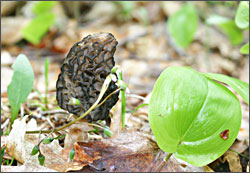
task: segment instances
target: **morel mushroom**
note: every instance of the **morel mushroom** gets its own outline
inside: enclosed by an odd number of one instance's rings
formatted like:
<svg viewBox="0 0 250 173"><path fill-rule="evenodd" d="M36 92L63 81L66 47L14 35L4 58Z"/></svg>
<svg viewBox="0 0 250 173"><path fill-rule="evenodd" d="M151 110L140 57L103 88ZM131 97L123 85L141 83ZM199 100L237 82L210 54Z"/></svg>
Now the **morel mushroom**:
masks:
<svg viewBox="0 0 250 173"><path fill-rule="evenodd" d="M97 99L99 95L103 83L106 78L110 73L115 64L114 58L113 56L116 49L116 46L118 43L112 34L108 33L101 33L97 34L89 35L81 41L74 44L64 61L61 67L61 73L59 74L56 86L57 91L56 94L56 98L59 106L67 111L76 115L79 115L79 113L87 111L94 103ZM119 92L113 95L103 104L99 107L90 112L85 118L90 122L92 121L103 120L107 119L109 116L110 109L115 105L118 100ZM118 88L115 83L112 81L102 99L102 100L107 96ZM81 101L81 105L73 105L69 104L70 98L76 98Z"/></svg>

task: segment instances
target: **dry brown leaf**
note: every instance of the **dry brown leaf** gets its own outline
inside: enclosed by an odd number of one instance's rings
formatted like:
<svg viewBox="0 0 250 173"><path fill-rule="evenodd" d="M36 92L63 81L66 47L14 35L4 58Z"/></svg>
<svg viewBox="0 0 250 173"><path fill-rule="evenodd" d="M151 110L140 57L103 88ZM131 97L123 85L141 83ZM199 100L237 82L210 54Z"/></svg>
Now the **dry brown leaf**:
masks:
<svg viewBox="0 0 250 173"><path fill-rule="evenodd" d="M240 163L240 159L238 154L234 152L228 150L224 155L223 161L227 161L229 165L230 170L233 172L242 172L242 167Z"/></svg>
<svg viewBox="0 0 250 173"><path fill-rule="evenodd" d="M82 152L84 156L82 157L86 157L86 154L91 157L90 161L81 171L111 171L123 172L140 171L146 172L151 171L157 172L162 171L162 172L171 171L175 171L179 172L196 170L194 171L204 171L204 169L187 164L184 169L178 160L177 162L173 155L167 163L164 160L167 154L161 151L158 147L155 141L152 140L150 135L145 133L133 131L125 131L109 139L104 139L100 141L92 141L85 143L78 143L82 150L77 150ZM80 160L76 155L77 159L75 160ZM86 161L85 159L82 161Z"/></svg>
<svg viewBox="0 0 250 173"><path fill-rule="evenodd" d="M38 130L36 122L33 118L26 125L26 120L28 117L27 115L22 118L22 120L18 119L17 118L14 122L13 127L8 137L7 136L6 147L6 152L12 157L14 156L17 161L21 163L31 163L39 165L38 158L37 160L37 155L33 156L30 154L34 146L37 145L38 141L38 134L25 134L27 130ZM66 161L63 160L61 156L61 151L62 149L57 140L54 140L52 143L48 144L42 144L40 145L40 149L42 153L45 157L45 166L54 170L53 163L60 163L65 164ZM42 139L46 136L42 135L40 139Z"/></svg>
<svg viewBox="0 0 250 173"><path fill-rule="evenodd" d="M88 139L87 131L92 130L92 127L88 126L86 122L88 121L84 120L81 120L75 124L74 124L67 128L68 133L66 135L64 142L64 148L72 148L73 144L76 142L86 142Z"/></svg>

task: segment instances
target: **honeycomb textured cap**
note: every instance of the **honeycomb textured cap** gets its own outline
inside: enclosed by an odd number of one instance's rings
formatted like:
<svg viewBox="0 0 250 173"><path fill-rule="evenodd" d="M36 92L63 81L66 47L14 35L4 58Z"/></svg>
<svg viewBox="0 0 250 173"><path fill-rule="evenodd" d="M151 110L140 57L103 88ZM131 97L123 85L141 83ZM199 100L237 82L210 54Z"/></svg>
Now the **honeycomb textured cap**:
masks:
<svg viewBox="0 0 250 173"><path fill-rule="evenodd" d="M102 85L104 81L111 71L115 64L114 57L113 57L118 43L114 37L111 33L99 33L97 34L89 35L81 41L74 44L64 61L61 67L61 72L58 77L56 85L57 92L56 93L56 97L58 104L62 109L66 110L71 113L77 115L81 113L81 111L86 112L94 103L97 99L101 90ZM85 117L89 122L94 121L101 120L105 120L109 115L110 109L115 105L118 100L119 92L113 95L103 104L99 107L93 110L90 114ZM113 81L112 81L103 97L103 99L118 88ZM80 105L73 105L69 104L70 98L76 98L81 101L82 109Z"/></svg>

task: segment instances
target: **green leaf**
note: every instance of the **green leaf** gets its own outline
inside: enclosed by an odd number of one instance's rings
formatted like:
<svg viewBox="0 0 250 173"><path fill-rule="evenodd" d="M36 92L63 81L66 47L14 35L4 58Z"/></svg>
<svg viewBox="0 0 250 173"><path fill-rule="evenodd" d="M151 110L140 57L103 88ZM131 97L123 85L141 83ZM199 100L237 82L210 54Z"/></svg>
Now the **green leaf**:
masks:
<svg viewBox="0 0 250 173"><path fill-rule="evenodd" d="M138 106L132 111L131 110L131 114L133 114L140 108L145 107L143 106L148 106L150 104L146 103L144 103Z"/></svg>
<svg viewBox="0 0 250 173"><path fill-rule="evenodd" d="M162 150L169 153L173 153L176 157L196 166L203 166L210 163L225 153L235 140L239 131L241 122L241 109L240 104L236 96L224 86L212 80L193 70L182 67L168 67L159 77L154 87L150 101L149 108L149 120L152 131L159 146ZM225 140L219 135L226 130L229 130L229 134L228 139Z"/></svg>
<svg viewBox="0 0 250 173"><path fill-rule="evenodd" d="M44 164L45 158L43 154L42 156L41 152L38 156L39 164L43 166Z"/></svg>
<svg viewBox="0 0 250 173"><path fill-rule="evenodd" d="M121 4L122 8L122 12L121 12L125 17L129 17L127 16L131 15L132 12L135 4L135 2L129 1L119 1L116 3Z"/></svg>
<svg viewBox="0 0 250 173"><path fill-rule="evenodd" d="M34 73L31 65L29 61L25 55L21 54L20 54L12 66L14 69L14 73L12 77L11 83L8 85L7 94L8 92L8 97L11 108L11 123L13 123L17 116L20 108L21 104L25 102L33 87L34 77Z"/></svg>
<svg viewBox="0 0 250 173"><path fill-rule="evenodd" d="M238 93L243 99L248 105L249 103L249 84L246 84L248 83L242 81L235 78L230 77L222 74L208 73L204 73L205 76L215 80L219 81L228 85Z"/></svg>
<svg viewBox="0 0 250 173"><path fill-rule="evenodd" d="M33 13L37 15L48 12L55 6L56 2L57 1L37 1L32 10Z"/></svg>
<svg viewBox="0 0 250 173"><path fill-rule="evenodd" d="M196 10L195 10L194 6L188 3L189 4L184 5L182 8L169 18L167 24L168 30L170 34L178 45L184 48L188 47L189 45L193 40L198 24L198 18Z"/></svg>
<svg viewBox="0 0 250 173"><path fill-rule="evenodd" d="M58 140L56 139L60 140L64 138L65 138L66 134L62 134L64 135L57 136L57 137L53 139Z"/></svg>
<svg viewBox="0 0 250 173"><path fill-rule="evenodd" d="M74 147L70 150L69 155L70 162L71 161L73 161L75 155L75 151Z"/></svg>
<svg viewBox="0 0 250 173"><path fill-rule="evenodd" d="M113 136L113 132L107 127L105 127L104 130L104 137L109 137Z"/></svg>
<svg viewBox="0 0 250 173"><path fill-rule="evenodd" d="M242 29L247 28L249 25L249 1L241 1L237 10L235 18L235 22L238 27Z"/></svg>
<svg viewBox="0 0 250 173"><path fill-rule="evenodd" d="M242 43L242 42L244 38L241 30L238 28L233 20L230 21L226 22L225 22L219 25L221 29L229 38L229 39L233 45L237 45L241 43Z"/></svg>
<svg viewBox="0 0 250 173"><path fill-rule="evenodd" d="M2 164L3 158L5 149L4 145L1 149L1 166Z"/></svg>
<svg viewBox="0 0 250 173"><path fill-rule="evenodd" d="M43 142L42 140L43 144L47 144L51 143L54 139L55 138L49 137L44 139L43 138Z"/></svg>
<svg viewBox="0 0 250 173"><path fill-rule="evenodd" d="M243 54L249 54L249 41L248 43L241 47L240 52Z"/></svg>
<svg viewBox="0 0 250 173"><path fill-rule="evenodd" d="M37 145L35 146L34 146L32 150L31 155L36 155L39 151L39 146Z"/></svg>
<svg viewBox="0 0 250 173"><path fill-rule="evenodd" d="M28 41L34 44L38 44L42 38L53 24L54 24L55 20L55 15L52 13L49 12L41 14L32 20L27 26L23 28L21 32L23 37Z"/></svg>

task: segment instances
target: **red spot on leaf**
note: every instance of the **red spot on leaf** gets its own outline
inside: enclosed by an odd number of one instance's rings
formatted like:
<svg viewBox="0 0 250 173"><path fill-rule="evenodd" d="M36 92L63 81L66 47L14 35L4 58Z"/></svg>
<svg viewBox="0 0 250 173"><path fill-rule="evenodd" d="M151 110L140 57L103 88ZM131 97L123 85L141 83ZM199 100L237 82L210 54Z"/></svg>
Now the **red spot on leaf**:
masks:
<svg viewBox="0 0 250 173"><path fill-rule="evenodd" d="M228 129L224 130L224 131L220 133L220 137L224 140L227 140L229 136L229 129Z"/></svg>

